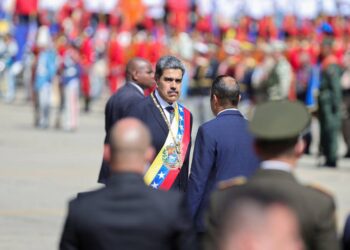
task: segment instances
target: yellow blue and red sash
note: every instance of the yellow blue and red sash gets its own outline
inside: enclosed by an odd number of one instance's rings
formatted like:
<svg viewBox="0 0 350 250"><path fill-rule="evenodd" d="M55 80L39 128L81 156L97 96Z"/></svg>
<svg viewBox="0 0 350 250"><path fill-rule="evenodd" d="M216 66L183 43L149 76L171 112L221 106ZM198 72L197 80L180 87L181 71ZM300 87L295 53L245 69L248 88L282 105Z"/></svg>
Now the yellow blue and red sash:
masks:
<svg viewBox="0 0 350 250"><path fill-rule="evenodd" d="M178 155L176 151L176 147L173 136L172 136L170 130L162 148L157 155L144 177L144 180L146 184L156 189L169 190L172 186L176 178L180 172L182 166L177 165L179 160L181 165L184 162L190 141L190 112L185 108L181 105L178 104L175 110L175 115L172 123L171 128L177 141L180 142L181 151L181 155Z"/></svg>

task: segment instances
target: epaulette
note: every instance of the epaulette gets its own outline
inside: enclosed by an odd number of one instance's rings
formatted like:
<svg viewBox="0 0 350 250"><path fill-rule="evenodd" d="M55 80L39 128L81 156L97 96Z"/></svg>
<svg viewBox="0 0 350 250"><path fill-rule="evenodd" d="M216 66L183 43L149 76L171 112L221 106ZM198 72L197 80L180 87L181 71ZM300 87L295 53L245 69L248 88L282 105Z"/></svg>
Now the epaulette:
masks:
<svg viewBox="0 0 350 250"><path fill-rule="evenodd" d="M246 177L242 176L238 176L240 177L236 177L226 180L222 181L218 183L218 188L219 190L223 190L233 186L236 186L245 184L247 181Z"/></svg>
<svg viewBox="0 0 350 250"><path fill-rule="evenodd" d="M318 184L314 184L314 183L312 184L308 184L307 187L312 188L310 189L316 190L328 196L333 197L333 196L332 192L323 187Z"/></svg>

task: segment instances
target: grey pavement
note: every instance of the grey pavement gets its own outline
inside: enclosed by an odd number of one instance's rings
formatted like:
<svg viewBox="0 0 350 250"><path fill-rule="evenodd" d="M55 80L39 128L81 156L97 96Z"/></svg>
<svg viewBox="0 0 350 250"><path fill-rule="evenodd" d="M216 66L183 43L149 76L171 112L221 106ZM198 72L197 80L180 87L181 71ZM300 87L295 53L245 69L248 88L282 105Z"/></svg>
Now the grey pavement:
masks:
<svg viewBox="0 0 350 250"><path fill-rule="evenodd" d="M28 250L57 249L68 200L74 197L77 192L93 189L99 186L96 182L102 156L104 133L103 101L97 102L90 114L81 113L79 129L75 132L65 132L51 128L43 130L33 128L32 107L28 104L18 101L11 105L0 103L0 198L0 249L13 250L30 249ZM318 161L314 155L302 158L297 173L301 180L318 184L326 188L336 196L338 215L339 228L343 227L345 215L350 212L350 160L341 160L338 169L326 169L317 167ZM198 108L198 101L184 101L193 112ZM204 120L211 118L206 101ZM193 136L193 142L196 129L200 122L195 121Z"/></svg>

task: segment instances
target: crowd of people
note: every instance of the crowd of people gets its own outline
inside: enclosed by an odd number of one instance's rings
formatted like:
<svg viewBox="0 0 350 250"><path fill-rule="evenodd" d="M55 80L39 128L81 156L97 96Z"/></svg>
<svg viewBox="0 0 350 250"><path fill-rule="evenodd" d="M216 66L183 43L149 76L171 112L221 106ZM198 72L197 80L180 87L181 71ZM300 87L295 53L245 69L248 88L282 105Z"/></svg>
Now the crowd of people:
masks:
<svg viewBox="0 0 350 250"><path fill-rule="evenodd" d="M43 128L48 128L52 101L51 94L59 88L59 109L55 125L69 131L77 129L80 109L88 112L92 101L100 97L103 90L108 89L110 94L114 93L125 83L125 66L132 57L146 58L153 66L163 54L174 54L184 62L186 69L182 89L182 98L197 98L201 104L203 97L209 96L211 81L218 75L227 74L236 78L241 85L242 98L240 109L248 118L255 104L268 100L285 98L301 100L319 119L322 131L320 149L327 159L327 165L336 166L338 134L341 129L347 146L350 149L349 61L350 21L349 16L350 2L342 0L275 1L271 0L257 1L214 1L208 0L158 1L122 1L111 0L106 2L77 0L71 1L56 1L52 4L37 0L7 0L0 3L0 43L1 97L6 102L12 102L15 98L16 86L22 84L25 88L26 98L32 102L34 107L34 125ZM200 107L198 118L201 124L207 120ZM312 138L310 133L306 137L309 146ZM344 156L350 157L349 149ZM82 109L79 100L83 99Z"/></svg>
<svg viewBox="0 0 350 250"><path fill-rule="evenodd" d="M194 147L192 164L190 169L189 157L191 146L192 114L187 108L178 103L185 67L176 56L166 55L157 60L154 76L157 88L145 98L144 91L153 72L148 61L141 58L133 58L127 65L127 83L107 101L105 112L106 130L105 151L98 181L106 185L96 190L80 194L70 202L67 216L60 242L60 249L113 249L117 247L123 249L177 249L264 250L341 249L336 227L336 207L333 195L324 189L316 186L306 186L298 182L292 173L304 151L305 143L302 135L310 124L311 116L304 104L299 101L279 100L270 100L257 105L251 120L248 122L237 108L241 98L240 85L231 75L220 75L213 80L210 91L210 105L215 118L203 124L198 130ZM346 225L342 249L348 249L348 225ZM122 94L128 101L119 102Z"/></svg>
<svg viewBox="0 0 350 250"><path fill-rule="evenodd" d="M0 97L9 104L16 99L16 86L24 85L26 101L32 103L34 111L34 125L39 128L49 128L52 109L52 94L57 86L59 99L56 126L67 131L77 130L80 110L89 111L93 102L107 88L111 96L106 105L104 153L98 181L107 185L99 191L80 195L71 204L61 242L61 249L108 249L117 245L136 250L142 246L159 249L178 248L195 249L194 231L207 249L259 249L252 246L261 245L268 249L282 249L281 246L299 249L339 249L334 219L335 207L333 197L322 191L299 184L290 173L302 153L308 153L311 141L310 114L319 120L320 128L320 151L325 157L324 167L337 167L339 134L342 130L348 151L344 157L350 157L350 1L346 0L191 0L111 0L107 1L77 0L48 2L39 0L7 0L0 3ZM206 120L201 112L197 114L201 125L197 133L190 167L191 138L193 118L190 110L178 103L179 97L184 98L195 98L202 102L210 98L210 106L217 119L201 124ZM290 222L283 235L277 235L274 213ZM277 241L265 241L264 228L288 241L272 246ZM143 174L145 184L154 189L169 191L169 196L149 189L141 182ZM185 193L186 201L172 193L172 189ZM256 218L262 216L258 229L248 217ZM110 208L120 212L113 220L114 212L108 215ZM222 187L222 192L212 196L218 185ZM249 236L249 245L240 245ZM273 193L275 197L264 197L265 193ZM236 229L240 223L245 226L242 230ZM251 120L249 127L245 116ZM249 179L237 179L240 175ZM231 199L238 203L229 204ZM285 100L301 101L293 103ZM185 212L188 208L190 217Z"/></svg>

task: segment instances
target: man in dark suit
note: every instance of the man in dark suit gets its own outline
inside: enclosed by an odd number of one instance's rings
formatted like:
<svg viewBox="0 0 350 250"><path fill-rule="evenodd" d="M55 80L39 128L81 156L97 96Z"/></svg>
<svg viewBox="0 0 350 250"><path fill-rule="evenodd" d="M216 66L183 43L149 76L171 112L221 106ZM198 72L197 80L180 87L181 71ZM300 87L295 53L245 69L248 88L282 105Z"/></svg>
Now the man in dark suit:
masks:
<svg viewBox="0 0 350 250"><path fill-rule="evenodd" d="M183 197L180 193L159 191L146 186L143 180L143 175L148 162L153 158L154 150L150 143L151 141L149 130L139 120L132 118L125 118L117 123L111 131L110 149L111 153L111 168L112 176L108 179L106 187L82 195L70 202L69 209L60 243L60 250L69 250L78 249L82 250L97 249L102 250L115 249L136 250L140 249L147 250L186 249L190 250L196 249L194 235L190 221L187 215Z"/></svg>
<svg viewBox="0 0 350 250"><path fill-rule="evenodd" d="M346 220L343 233L342 240L342 244L343 250L349 250L350 248L350 214L349 214Z"/></svg>
<svg viewBox="0 0 350 250"><path fill-rule="evenodd" d="M102 163L98 179L98 183L106 183L107 180L110 174L109 165L109 157L107 153L108 152L107 148L109 144L109 132L112 126L119 120L123 118L128 116L129 108L134 104L144 99L144 93L143 91L145 88L152 87L154 83L152 66L149 61L141 58L132 58L128 63L126 69L126 82L124 86L117 92L110 97L106 105L105 110L105 127L106 135L104 143L105 147Z"/></svg>
<svg viewBox="0 0 350 250"><path fill-rule="evenodd" d="M143 121L149 127L152 137L152 144L156 150L157 155L154 159L149 170L144 177L147 184L157 189L159 188L165 190L173 189L185 191L187 187L188 175L189 156L191 144L192 114L184 107L177 102L180 96L181 84L185 69L181 61L173 56L164 56L157 61L155 74L156 90L149 96L131 108L130 115Z"/></svg>
<svg viewBox="0 0 350 250"><path fill-rule="evenodd" d="M253 150L252 138L248 131L248 122L243 116L237 108L240 97L240 92L239 85L234 78L226 75L216 77L212 84L211 91L211 105L212 111L216 118L200 126L197 135L194 149L193 158L187 193L187 201L189 205L191 213L194 219L196 228L198 232L204 232L203 215L205 210L208 205L210 194L216 187L218 182L239 176L250 176L259 167L259 162Z"/></svg>
<svg viewBox="0 0 350 250"><path fill-rule="evenodd" d="M299 102L279 101L272 101L257 106L255 113L249 126L252 133L255 137L255 148L257 153L262 159L261 167L247 182L242 185L242 180L238 181L234 179L221 183L221 190L213 194L206 222L207 222L208 232L205 238L205 243L206 249L217 249L218 229L220 227L217 219L220 215L223 204L229 200L233 200L235 193L245 188L257 190L281 197L285 197L288 202L296 212L298 217L301 229L301 235L303 239L306 250L326 250L330 249L335 250L339 249L339 243L337 238L335 218L335 205L333 197L326 191L322 188L302 185L295 178L292 173L297 164L298 159L303 155L304 147L304 143L302 139L302 133L308 126L310 122L310 116L307 110L303 104Z"/></svg>

